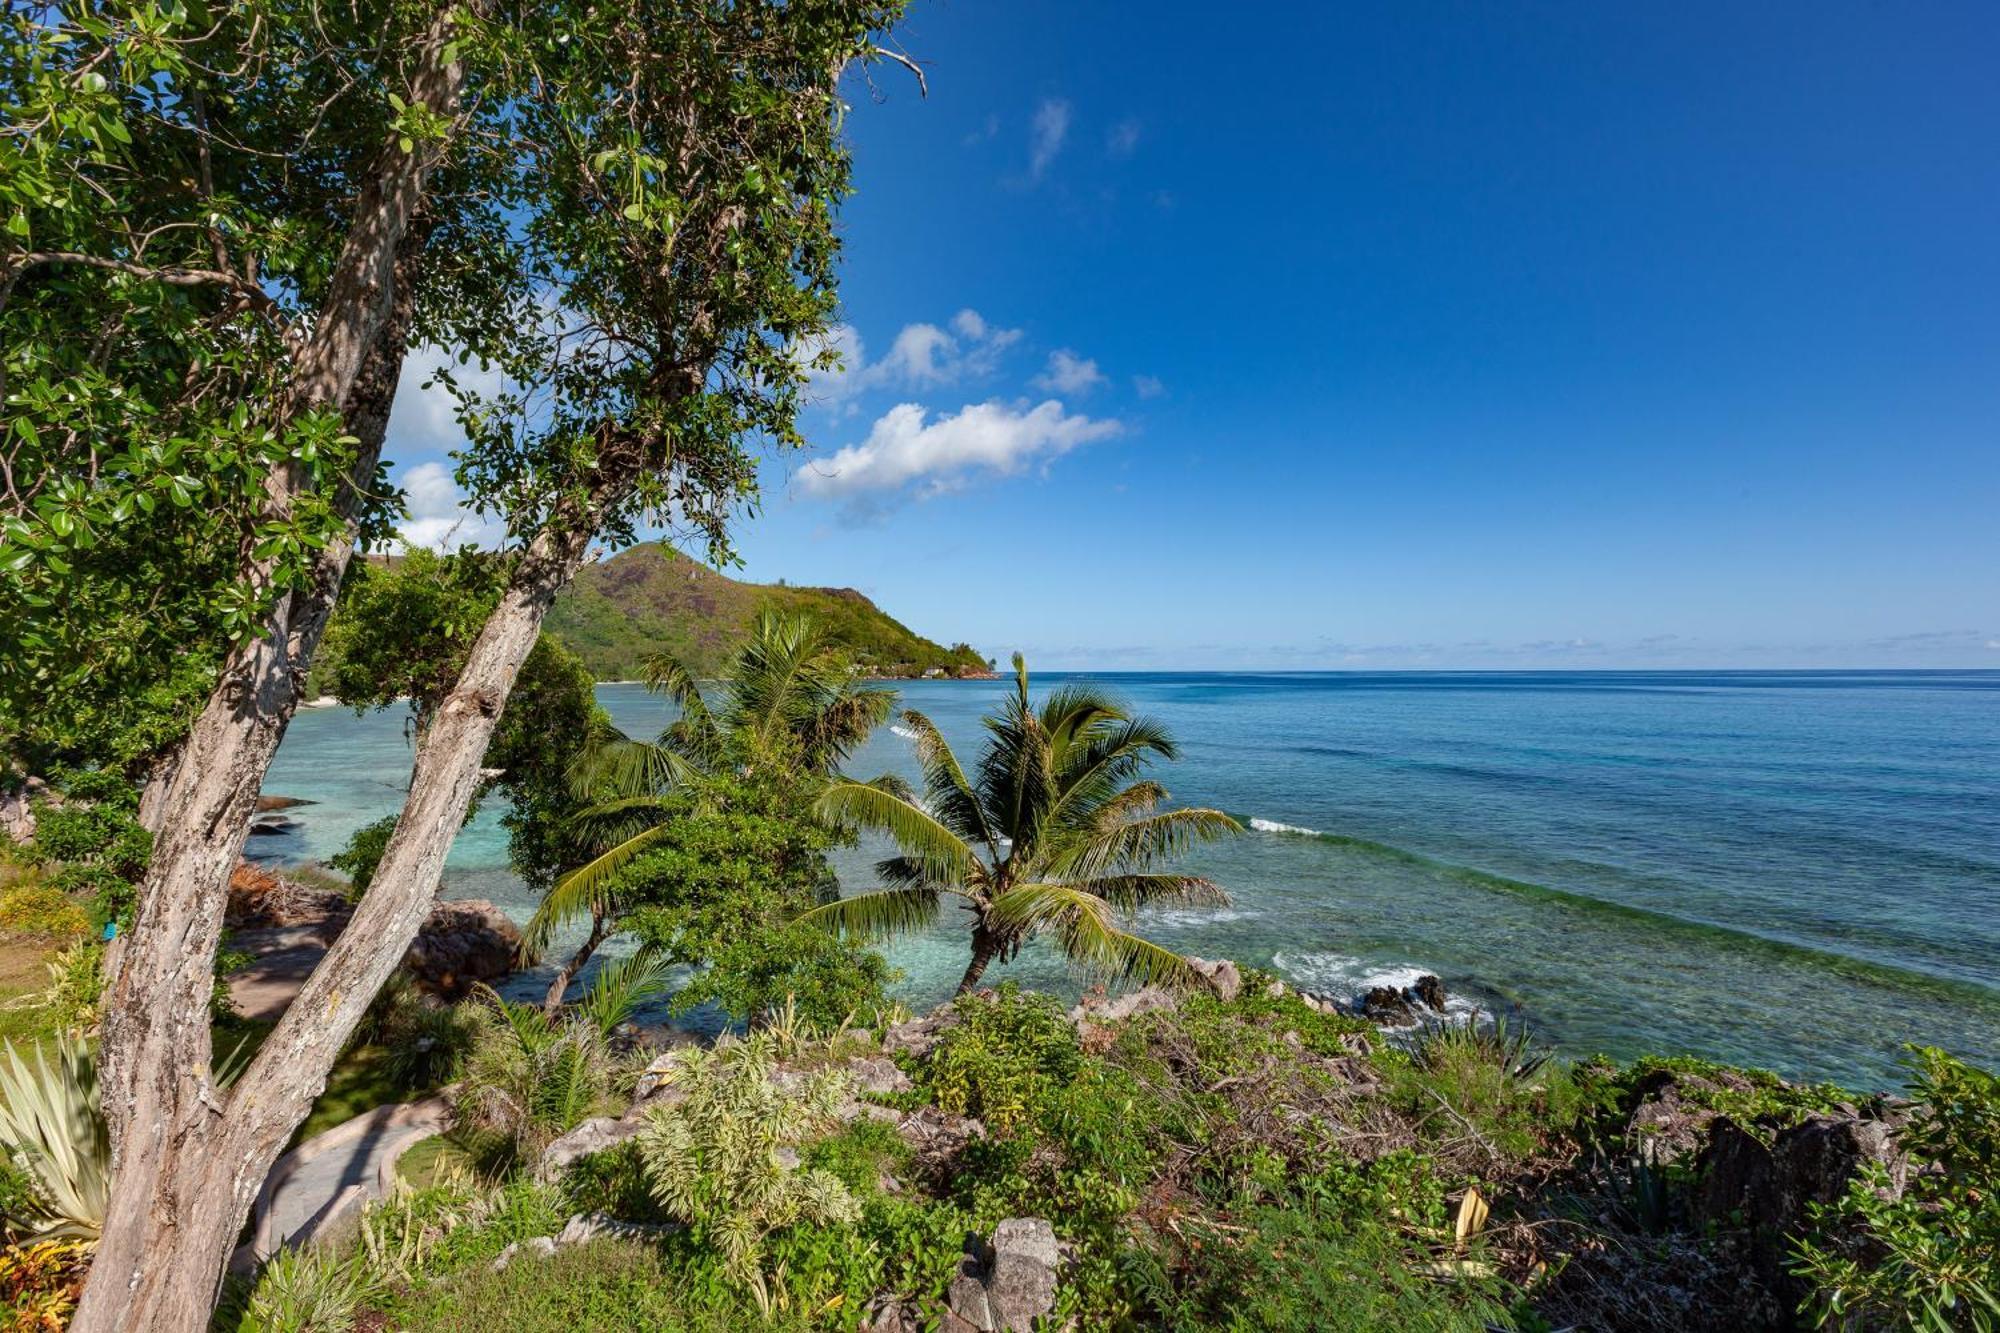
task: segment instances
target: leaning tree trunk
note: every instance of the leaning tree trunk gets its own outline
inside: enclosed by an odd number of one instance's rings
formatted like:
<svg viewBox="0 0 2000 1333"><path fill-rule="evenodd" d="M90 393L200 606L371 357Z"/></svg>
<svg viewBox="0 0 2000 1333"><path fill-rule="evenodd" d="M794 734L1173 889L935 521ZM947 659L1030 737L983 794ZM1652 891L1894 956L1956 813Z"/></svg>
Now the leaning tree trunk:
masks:
<svg viewBox="0 0 2000 1333"><path fill-rule="evenodd" d="M72 1328L78 1333L205 1329L232 1241L270 1163L245 1139L243 1121L213 1082L209 1006L227 891L262 781L290 718L353 548L352 521L322 552L309 586L279 596L262 635L236 647L149 809L156 841L132 928L114 949L103 1007L100 1092L113 1152L113 1176L102 1236ZM413 267L420 244L411 231L435 148L408 155L391 149L365 184L329 292L279 409L279 418L326 404L346 407L349 433L362 440L344 504L374 475L407 339ZM456 112L464 72L441 57L452 27L444 14L428 36L412 92L447 117ZM288 468L273 475L266 504L285 513L298 496L302 477ZM271 567L253 563L243 570L254 586L269 586Z"/></svg>
<svg viewBox="0 0 2000 1333"><path fill-rule="evenodd" d="M1001 954L1007 943L1006 936L1001 932L990 928L983 923L975 926L972 941L972 957L957 989L958 994L968 993L975 988L989 964Z"/></svg>
<svg viewBox="0 0 2000 1333"><path fill-rule="evenodd" d="M591 930L586 938L569 960L558 969L545 995L544 1011L552 1015L561 1007L569 985L609 935L611 925L604 910L600 907L593 909Z"/></svg>

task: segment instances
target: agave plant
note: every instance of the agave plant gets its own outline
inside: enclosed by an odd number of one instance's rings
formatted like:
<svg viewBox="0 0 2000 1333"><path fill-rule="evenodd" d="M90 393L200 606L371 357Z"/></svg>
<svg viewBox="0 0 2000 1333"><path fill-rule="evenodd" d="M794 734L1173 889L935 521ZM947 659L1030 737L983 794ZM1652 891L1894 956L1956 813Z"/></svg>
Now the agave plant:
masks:
<svg viewBox="0 0 2000 1333"><path fill-rule="evenodd" d="M99 1108L97 1072L93 1054L83 1041L66 1035L55 1042L56 1059L52 1068L40 1043L34 1047L32 1066L11 1043L0 1043L0 1145L29 1173L35 1188L35 1213L19 1220L38 1236L95 1239L101 1229L107 1200L110 1165L108 1134Z"/></svg>
<svg viewBox="0 0 2000 1333"><path fill-rule="evenodd" d="M990 738L971 778L931 719L914 710L903 715L925 777L921 802L893 783L834 782L817 803L822 817L886 833L901 850L876 868L888 887L823 905L800 919L869 938L904 932L933 923L947 898L956 899L972 916L971 959L958 987L962 994L976 986L990 962L1009 960L1033 935L1050 935L1070 959L1092 969L1138 979L1185 985L1195 976L1183 958L1118 927L1114 919L1153 904L1225 904L1228 896L1210 880L1162 868L1196 843L1241 831L1234 820L1212 809L1160 809L1169 794L1158 783L1138 776L1154 758L1173 759L1177 749L1167 730L1150 719L1132 716L1111 696L1090 685L1065 685L1033 708L1025 660L1014 655L1016 690L999 712L984 719Z"/></svg>
<svg viewBox="0 0 2000 1333"><path fill-rule="evenodd" d="M582 753L570 777L579 797L601 799L575 816L578 845L601 850L552 886L525 929L524 951L538 954L567 922L589 918L593 927L588 938L553 981L546 1007L554 1009L568 983L608 935L621 908L615 894L618 872L663 837L667 797L713 774L779 771L807 783L828 781L851 752L891 714L895 691L861 684L851 658L816 621L766 610L758 616L714 707L704 698L696 674L677 657L657 655L643 668L646 686L675 703L678 716L650 743L609 729Z"/></svg>

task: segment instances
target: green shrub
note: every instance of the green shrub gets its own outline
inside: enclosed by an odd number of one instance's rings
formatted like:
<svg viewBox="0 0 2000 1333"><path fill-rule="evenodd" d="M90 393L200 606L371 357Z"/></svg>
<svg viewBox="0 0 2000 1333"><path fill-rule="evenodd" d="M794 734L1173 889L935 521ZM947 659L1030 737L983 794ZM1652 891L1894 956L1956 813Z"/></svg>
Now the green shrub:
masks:
<svg viewBox="0 0 2000 1333"><path fill-rule="evenodd" d="M1023 991L1009 982L989 998L976 995L962 998L953 1006L958 1022L944 1033L923 1071L923 1078L941 1110L982 1120L990 1131L1003 1135L1040 1112L1054 1091L1075 1079L1086 1062L1076 1032L1059 1003L1048 995Z"/></svg>
<svg viewBox="0 0 2000 1333"><path fill-rule="evenodd" d="M1196 1220L1181 1235L1127 1247L1118 1256L1118 1273L1144 1325L1181 1329L1298 1330L1302 1333L1357 1333L1385 1328L1405 1333L1477 1333L1488 1328L1510 1326L1504 1285L1473 1262L1446 1276L1435 1276L1429 1250L1398 1231L1383 1214L1356 1208L1346 1189L1326 1191L1308 1185L1278 1200L1231 1215L1224 1226Z"/></svg>
<svg viewBox="0 0 2000 1333"><path fill-rule="evenodd" d="M1794 1272L1815 1288L1806 1308L1820 1326L1910 1329L1938 1333L1954 1330L1988 1333L2000 1328L2000 1078L1933 1048L1913 1048L1911 1090L1919 1105L1900 1139L1912 1158L1906 1188L1897 1198L1885 1168L1871 1162L1836 1203L1814 1208L1815 1233L1795 1246Z"/></svg>
<svg viewBox="0 0 2000 1333"><path fill-rule="evenodd" d="M336 1256L329 1250L313 1247L283 1249L266 1263L253 1284L226 1300L214 1326L232 1333L351 1333L358 1311L381 1296L381 1289L361 1255Z"/></svg>
<svg viewBox="0 0 2000 1333"><path fill-rule="evenodd" d="M16 885L0 893L0 929L14 934L57 940L70 940L87 933L90 923L88 915L63 891L48 883Z"/></svg>
<svg viewBox="0 0 2000 1333"><path fill-rule="evenodd" d="M677 1104L653 1109L636 1144L653 1195L670 1214L686 1222L697 1239L719 1249L730 1275L756 1292L760 1305L770 1305L770 1290L762 1265L767 1235L802 1221L824 1226L857 1221L861 1212L851 1192L834 1174L822 1169L785 1170L779 1165L781 1150L796 1149L831 1130L845 1081L830 1070L806 1078L795 1093L782 1092L770 1082L775 1065L774 1041L763 1033L717 1050L692 1052L675 1067L674 1080L685 1094Z"/></svg>
<svg viewBox="0 0 2000 1333"><path fill-rule="evenodd" d="M364 826L354 832L343 850L328 859L328 865L348 877L350 897L359 898L369 886L396 826L397 816L391 815Z"/></svg>
<svg viewBox="0 0 2000 1333"><path fill-rule="evenodd" d="M1428 1026L1419 1033L1406 1054L1378 1053L1377 1062L1389 1077L1393 1103L1416 1123L1427 1141L1435 1144L1472 1142L1494 1160L1523 1158L1574 1127L1586 1101L1566 1067L1535 1047L1527 1031L1502 1019L1486 1026L1470 1019Z"/></svg>
<svg viewBox="0 0 2000 1333"><path fill-rule="evenodd" d="M51 983L43 990L12 1002L37 1012L48 1026L58 1032L80 1036L95 1031L105 980L101 969L105 946L102 941L85 939L57 952L45 962Z"/></svg>

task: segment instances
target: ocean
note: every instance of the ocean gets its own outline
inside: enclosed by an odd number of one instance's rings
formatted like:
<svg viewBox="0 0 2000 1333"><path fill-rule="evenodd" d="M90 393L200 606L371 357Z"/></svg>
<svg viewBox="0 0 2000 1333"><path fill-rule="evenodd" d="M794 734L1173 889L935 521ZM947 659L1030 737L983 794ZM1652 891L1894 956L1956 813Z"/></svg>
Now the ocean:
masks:
<svg viewBox="0 0 2000 1333"><path fill-rule="evenodd" d="M1676 672L1091 674L1174 730L1182 758L1155 771L1178 803L1222 808L1250 830L1190 861L1231 893L1229 907L1147 911L1140 930L1172 949L1264 966L1310 989L1343 993L1436 972L1462 1005L1514 1016L1568 1056L1688 1053L1866 1089L1896 1086L1905 1043L1938 1045L1989 1067L2000 1067L2000 672ZM266 792L305 799L292 832L251 839L250 854L276 862L325 858L359 826L398 809L412 756L399 709L365 716L326 706L300 711L270 772ZM460 835L447 866L446 896L490 898L524 921L533 899L508 869L497 810L489 805ZM922 1007L945 997L965 963L964 918L949 909L940 928L889 947L902 999ZM903 682L902 705L929 713L969 764L982 734L978 722L1010 682ZM637 685L606 684L598 697L629 734L656 733L669 710ZM1080 983L1049 950L1032 947L987 977L1073 993ZM848 765L853 775L916 774L907 739L885 726ZM849 890L868 887L881 846L842 851L836 865ZM1036 676L1037 693L1076 674Z"/></svg>

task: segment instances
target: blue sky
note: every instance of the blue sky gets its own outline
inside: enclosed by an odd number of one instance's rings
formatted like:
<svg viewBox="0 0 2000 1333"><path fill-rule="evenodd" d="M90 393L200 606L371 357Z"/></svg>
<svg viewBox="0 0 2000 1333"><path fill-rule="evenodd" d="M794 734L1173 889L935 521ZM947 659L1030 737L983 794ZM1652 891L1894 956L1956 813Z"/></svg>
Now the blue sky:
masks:
<svg viewBox="0 0 2000 1333"><path fill-rule="evenodd" d="M899 39L930 77L928 99L893 65L851 85L858 192L845 213L844 373L821 384L806 423L814 454L768 464L764 512L741 529L742 576L858 587L922 633L1058 669L2000 665L2000 13L1994 4L1303 4L1260 7L1255 25L1218 25L1213 6L916 2ZM449 445L450 421L410 389L399 402L396 440L423 534L450 520L449 485L418 465Z"/></svg>

